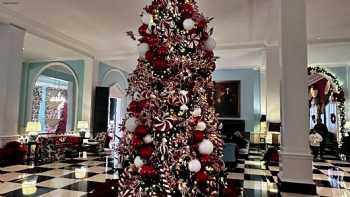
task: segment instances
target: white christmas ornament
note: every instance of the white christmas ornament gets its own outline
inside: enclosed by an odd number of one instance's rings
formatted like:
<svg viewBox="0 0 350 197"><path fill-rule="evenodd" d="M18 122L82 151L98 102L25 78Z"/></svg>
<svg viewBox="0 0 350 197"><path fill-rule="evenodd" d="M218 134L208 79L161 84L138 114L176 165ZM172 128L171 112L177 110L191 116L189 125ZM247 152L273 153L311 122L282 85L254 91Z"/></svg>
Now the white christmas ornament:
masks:
<svg viewBox="0 0 350 197"><path fill-rule="evenodd" d="M151 144L149 143L153 142L153 140L152 136L148 134L149 135L146 135L143 139L143 140L145 144Z"/></svg>
<svg viewBox="0 0 350 197"><path fill-rule="evenodd" d="M143 24L150 25L153 23L153 16L146 12L143 12L141 15L141 20Z"/></svg>
<svg viewBox="0 0 350 197"><path fill-rule="evenodd" d="M183 25L184 29L188 31L193 29L195 25L195 23L192 19L188 18L189 19L185 19L183 22Z"/></svg>
<svg viewBox="0 0 350 197"><path fill-rule="evenodd" d="M216 41L211 37L210 37L205 41L205 45L206 49L210 50L214 50L216 47Z"/></svg>
<svg viewBox="0 0 350 197"><path fill-rule="evenodd" d="M202 114L201 108L195 108L193 112L192 113L193 116L196 117L197 117L201 116L201 112Z"/></svg>
<svg viewBox="0 0 350 197"><path fill-rule="evenodd" d="M204 131L206 129L206 125L205 122L201 121L199 122L198 122L196 126L196 130L200 131Z"/></svg>
<svg viewBox="0 0 350 197"><path fill-rule="evenodd" d="M188 109L189 109L187 105L185 105L185 104L181 106L180 109L182 111L188 111Z"/></svg>
<svg viewBox="0 0 350 197"><path fill-rule="evenodd" d="M188 167L191 172L195 172L195 173L200 171L201 169L201 164L199 160L195 159L193 160L191 160L188 165Z"/></svg>
<svg viewBox="0 0 350 197"><path fill-rule="evenodd" d="M144 163L142 159L141 160L140 156L136 156L134 162L135 166L138 168L140 168Z"/></svg>
<svg viewBox="0 0 350 197"><path fill-rule="evenodd" d="M138 52L140 57L145 57L146 52L149 50L149 45L146 43L140 43L142 44L138 45Z"/></svg>
<svg viewBox="0 0 350 197"><path fill-rule="evenodd" d="M213 151L214 147L212 143L212 142L207 139L205 139L199 144L199 148L198 149L200 154L205 155L210 155Z"/></svg>
<svg viewBox="0 0 350 197"><path fill-rule="evenodd" d="M137 119L133 117L128 119L127 119L125 123L125 126L128 131L133 132L134 132L139 123L138 124L138 119Z"/></svg>

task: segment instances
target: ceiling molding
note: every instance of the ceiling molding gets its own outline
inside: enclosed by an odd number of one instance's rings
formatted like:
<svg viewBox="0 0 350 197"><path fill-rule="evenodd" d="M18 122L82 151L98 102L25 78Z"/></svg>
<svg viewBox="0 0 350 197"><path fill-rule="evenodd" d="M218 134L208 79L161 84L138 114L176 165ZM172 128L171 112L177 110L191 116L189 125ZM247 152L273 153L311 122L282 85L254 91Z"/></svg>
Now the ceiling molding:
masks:
<svg viewBox="0 0 350 197"><path fill-rule="evenodd" d="M29 18L22 15L1 5L0 6L0 18L6 22L13 25L23 29L26 31L39 37L55 43L75 51L89 57L93 58L95 55L95 50L90 46L82 42L53 29Z"/></svg>

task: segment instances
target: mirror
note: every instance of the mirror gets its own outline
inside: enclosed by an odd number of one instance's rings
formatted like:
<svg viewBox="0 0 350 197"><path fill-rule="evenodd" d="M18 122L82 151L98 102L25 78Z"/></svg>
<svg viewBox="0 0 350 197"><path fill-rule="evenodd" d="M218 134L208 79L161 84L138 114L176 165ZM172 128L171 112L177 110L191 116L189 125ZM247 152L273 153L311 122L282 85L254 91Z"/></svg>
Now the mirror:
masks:
<svg viewBox="0 0 350 197"><path fill-rule="evenodd" d="M31 121L36 121L41 123L42 133L64 133L73 130L76 117L76 111L77 79L74 72L66 65L62 64L53 64L51 65L45 66L37 76L32 88L31 117Z"/></svg>

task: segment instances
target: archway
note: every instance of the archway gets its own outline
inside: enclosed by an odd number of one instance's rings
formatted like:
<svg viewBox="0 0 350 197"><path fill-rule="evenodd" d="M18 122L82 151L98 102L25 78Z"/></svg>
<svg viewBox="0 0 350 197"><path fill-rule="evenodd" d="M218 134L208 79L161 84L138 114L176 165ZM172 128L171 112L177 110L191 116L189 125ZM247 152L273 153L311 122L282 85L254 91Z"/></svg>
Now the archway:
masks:
<svg viewBox="0 0 350 197"><path fill-rule="evenodd" d="M128 101L126 93L127 88L128 84L127 79L124 73L117 69L109 69L103 76L101 84L104 87L109 87L109 114L108 118L109 128L109 134L114 140L114 142L118 143L118 137L120 137L120 125L125 115Z"/></svg>
<svg viewBox="0 0 350 197"><path fill-rule="evenodd" d="M37 121L41 123L42 128L42 132L49 133L62 133L73 130L76 124L78 108L78 91L79 93L78 80L76 74L70 66L61 62L54 62L46 65L41 68L31 81L28 99L28 108L27 121Z"/></svg>
<svg viewBox="0 0 350 197"><path fill-rule="evenodd" d="M319 122L327 126L328 132L325 141L336 147L336 143L332 143L332 136L336 138L333 141L340 142L344 136L345 132L345 128L344 128L346 120L345 119L345 100L343 87L334 75L326 69L318 66L308 66L308 80L309 102L309 110L310 114L309 118L310 124L310 129L314 128L315 125Z"/></svg>

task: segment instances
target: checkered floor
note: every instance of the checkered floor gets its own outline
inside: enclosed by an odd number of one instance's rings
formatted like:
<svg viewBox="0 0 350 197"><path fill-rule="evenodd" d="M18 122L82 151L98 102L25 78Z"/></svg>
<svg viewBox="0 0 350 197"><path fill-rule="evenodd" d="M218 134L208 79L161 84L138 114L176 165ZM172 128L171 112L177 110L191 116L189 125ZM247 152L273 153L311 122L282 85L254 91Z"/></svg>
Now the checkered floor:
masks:
<svg viewBox="0 0 350 197"><path fill-rule="evenodd" d="M53 197L61 197L59 196L70 197L87 196L98 188L104 186L107 179L118 179L118 173L112 170L113 160L107 157L99 157L89 156L86 158L78 158L71 160L43 165L37 167L24 165L18 165L0 168L0 196L7 196L11 197L28 196ZM36 187L30 184L33 179L37 180ZM27 193L33 193L33 189L35 194L25 195ZM85 178L78 179L79 175Z"/></svg>
<svg viewBox="0 0 350 197"><path fill-rule="evenodd" d="M231 183L230 185L236 185L241 192L241 196L254 197L264 197L287 196L298 196L300 195L279 192L277 185L277 175L279 171L279 166L265 166L263 161L261 160L264 154L256 149L251 148L249 152L248 159L239 161L237 168L229 172L228 178ZM349 162L333 160L321 160L323 161L313 162L313 177L315 184L316 182L318 196L337 197L350 197L350 164ZM306 197L309 195L301 195L300 196Z"/></svg>
<svg viewBox="0 0 350 197"><path fill-rule="evenodd" d="M18 196L67 197L90 196L89 194L94 193L99 188L107 187L106 180L114 180L118 179L118 173L111 169L114 163L112 158L104 157L100 157L89 155L85 158L78 158L71 160L43 165L37 167L24 165L11 166L0 168L0 196L18 197ZM248 159L239 161L237 168L229 171L228 178L229 185L236 188L241 194L241 196L254 197L297 196L296 194L280 193L277 187L277 175L279 171L279 166L265 166L262 160L262 153L252 148L249 153ZM342 161L330 160L322 160L324 161L314 162L313 166L314 180L317 186L317 191L319 196L325 196L350 197L350 163ZM34 178L37 182L36 186L29 185ZM79 179L80 172L84 178ZM111 191L115 188L106 188ZM34 193L30 195L24 195L27 193Z"/></svg>

